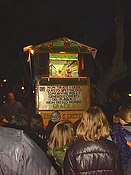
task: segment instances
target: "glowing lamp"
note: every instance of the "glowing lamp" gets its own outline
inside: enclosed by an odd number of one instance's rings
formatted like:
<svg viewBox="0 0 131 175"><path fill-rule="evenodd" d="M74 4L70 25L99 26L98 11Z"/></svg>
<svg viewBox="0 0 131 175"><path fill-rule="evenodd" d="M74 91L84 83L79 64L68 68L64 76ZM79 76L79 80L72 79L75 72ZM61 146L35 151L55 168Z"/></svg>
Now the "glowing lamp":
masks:
<svg viewBox="0 0 131 175"><path fill-rule="evenodd" d="M5 79L3 79L3 82L6 83L8 81Z"/></svg>
<svg viewBox="0 0 131 175"><path fill-rule="evenodd" d="M23 85L21 88L23 91L25 89Z"/></svg>

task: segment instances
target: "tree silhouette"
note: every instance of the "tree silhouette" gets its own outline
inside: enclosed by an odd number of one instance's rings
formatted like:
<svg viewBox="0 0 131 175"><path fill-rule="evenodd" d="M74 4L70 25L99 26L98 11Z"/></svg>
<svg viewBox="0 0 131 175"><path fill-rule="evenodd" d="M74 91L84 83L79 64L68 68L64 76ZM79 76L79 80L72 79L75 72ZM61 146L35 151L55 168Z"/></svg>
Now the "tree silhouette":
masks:
<svg viewBox="0 0 131 175"><path fill-rule="evenodd" d="M108 64L107 69L105 69L106 66L98 61L96 63L99 68L99 75L96 87L99 91L96 92L98 92L96 98L97 102L102 104L106 102L106 94L109 86L114 82L122 78L126 77L127 73L127 66L124 60L124 21L124 13L123 0L113 0L114 4L115 15L114 19L115 33L115 48L113 58L110 59L112 60L111 64Z"/></svg>

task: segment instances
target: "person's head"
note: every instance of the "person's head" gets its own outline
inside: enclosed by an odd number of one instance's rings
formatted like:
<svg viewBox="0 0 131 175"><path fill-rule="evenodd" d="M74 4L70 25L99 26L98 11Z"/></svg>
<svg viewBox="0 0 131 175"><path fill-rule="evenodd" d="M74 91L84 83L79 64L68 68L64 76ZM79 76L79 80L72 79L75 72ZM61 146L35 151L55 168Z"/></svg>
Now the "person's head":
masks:
<svg viewBox="0 0 131 175"><path fill-rule="evenodd" d="M18 114L20 115L13 116L7 121L9 122L5 124L5 126L12 127L13 128L26 130L28 128L29 124L29 120L28 115L24 114Z"/></svg>
<svg viewBox="0 0 131 175"><path fill-rule="evenodd" d="M126 104L122 106L121 106L116 114L114 114L113 118L113 122L116 123L121 123L123 125L130 123L131 123L131 104Z"/></svg>
<svg viewBox="0 0 131 175"><path fill-rule="evenodd" d="M33 129L43 128L43 123L42 116L40 114L36 114L31 118L31 122L30 125L31 129L32 129L35 130Z"/></svg>
<svg viewBox="0 0 131 175"><path fill-rule="evenodd" d="M105 115L101 109L99 107L95 106L94 107L88 108L86 112L83 114L83 118L82 118L80 123L77 128L76 133L76 134L78 138L82 138L86 140L90 140L94 141L98 140L102 138L106 138L110 135L111 131L110 125L109 125Z"/></svg>
<svg viewBox="0 0 131 175"><path fill-rule="evenodd" d="M54 111L51 115L50 120L54 123L56 123L60 121L60 115L59 111Z"/></svg>
<svg viewBox="0 0 131 175"><path fill-rule="evenodd" d="M9 92L8 95L8 100L10 101L14 101L15 97L13 92Z"/></svg>
<svg viewBox="0 0 131 175"><path fill-rule="evenodd" d="M73 128L71 123L67 121L62 121L58 123L54 126L54 127L50 135L48 142L48 147L52 149L56 148L60 148L64 146L69 145L71 142L72 144L72 142L74 138L74 133Z"/></svg>

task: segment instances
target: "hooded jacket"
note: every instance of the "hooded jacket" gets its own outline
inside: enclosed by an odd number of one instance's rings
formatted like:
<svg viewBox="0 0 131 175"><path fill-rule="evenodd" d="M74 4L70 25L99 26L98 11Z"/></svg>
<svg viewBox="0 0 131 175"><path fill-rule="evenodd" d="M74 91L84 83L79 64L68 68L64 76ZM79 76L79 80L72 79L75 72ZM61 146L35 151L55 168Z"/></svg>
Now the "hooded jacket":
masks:
<svg viewBox="0 0 131 175"><path fill-rule="evenodd" d="M115 144L112 142L106 139L95 141L86 141L83 139L79 139L72 144L67 151L64 162L64 175L123 175L123 172L121 164L119 152Z"/></svg>

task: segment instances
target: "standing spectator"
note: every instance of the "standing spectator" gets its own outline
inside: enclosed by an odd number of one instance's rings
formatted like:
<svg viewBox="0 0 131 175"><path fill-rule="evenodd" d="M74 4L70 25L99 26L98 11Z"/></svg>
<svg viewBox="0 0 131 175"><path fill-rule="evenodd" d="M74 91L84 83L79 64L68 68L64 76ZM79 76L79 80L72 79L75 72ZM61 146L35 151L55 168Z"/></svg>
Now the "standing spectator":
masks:
<svg viewBox="0 0 131 175"><path fill-rule="evenodd" d="M8 101L4 104L3 105L1 108L0 113L0 118L1 122L6 122L4 123L11 122L11 120L16 120L14 119L22 118L24 116L25 118L26 113L25 109L21 102L15 100L15 97L13 92L9 92L8 95Z"/></svg>
<svg viewBox="0 0 131 175"><path fill-rule="evenodd" d="M55 125L59 122L61 117L60 118L60 114L59 111L55 111L51 114L50 119L46 128L46 138L48 139Z"/></svg>
<svg viewBox="0 0 131 175"><path fill-rule="evenodd" d="M0 175L57 175L57 173L46 156L46 155L34 141L26 135L26 133L21 129L17 129L20 128L25 128L25 126L23 126L27 124L26 119L28 118L25 118L25 122L19 120L17 123L17 121L13 122L13 125L8 122L8 127L2 126L0 128ZM14 126L13 127L13 128L10 127Z"/></svg>
<svg viewBox="0 0 131 175"><path fill-rule="evenodd" d="M67 175L95 175L93 174L102 175L108 174L111 175L123 175L122 167L120 159L119 151L116 145L111 141L107 139L111 132L111 130L105 115L104 114L102 110L98 107L91 107L85 112L81 121L76 131L77 139L69 148L67 151L64 162L64 174Z"/></svg>
<svg viewBox="0 0 131 175"><path fill-rule="evenodd" d="M39 114L35 114L31 119L30 126L28 130L28 135L39 145L41 149L45 152L47 151L47 141L45 133L45 130L43 125L42 116Z"/></svg>
<svg viewBox="0 0 131 175"><path fill-rule="evenodd" d="M122 161L123 169L125 172L127 169L127 167L129 159L131 159L131 150L129 142L131 142L131 125L130 127L131 119L131 104L126 104L120 107L118 112L113 116L114 126L113 128L112 139L118 147L120 151ZM130 170L131 172L131 168L130 166Z"/></svg>
<svg viewBox="0 0 131 175"><path fill-rule="evenodd" d="M74 138L74 134L72 124L67 121L63 121L61 122L60 122L55 125L51 134L48 141L48 154L49 156L53 156L54 159L57 165L61 168L61 169L63 173L63 163L66 151L71 143L72 143Z"/></svg>

